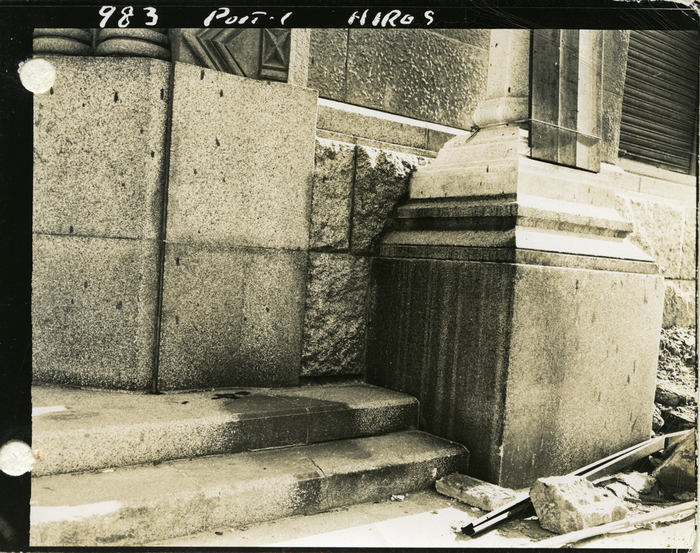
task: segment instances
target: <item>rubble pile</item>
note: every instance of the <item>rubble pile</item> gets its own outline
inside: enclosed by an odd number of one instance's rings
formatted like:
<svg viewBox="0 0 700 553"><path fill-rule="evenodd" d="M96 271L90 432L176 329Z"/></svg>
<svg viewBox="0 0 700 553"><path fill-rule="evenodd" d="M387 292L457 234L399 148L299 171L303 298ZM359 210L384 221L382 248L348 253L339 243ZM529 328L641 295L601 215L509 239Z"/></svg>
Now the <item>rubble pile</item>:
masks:
<svg viewBox="0 0 700 553"><path fill-rule="evenodd" d="M697 361L696 344L696 329L692 327L673 327L666 329L662 329L661 334L653 426L654 432L663 434L680 430L694 428L696 424L697 407L696 392L696 365Z"/></svg>

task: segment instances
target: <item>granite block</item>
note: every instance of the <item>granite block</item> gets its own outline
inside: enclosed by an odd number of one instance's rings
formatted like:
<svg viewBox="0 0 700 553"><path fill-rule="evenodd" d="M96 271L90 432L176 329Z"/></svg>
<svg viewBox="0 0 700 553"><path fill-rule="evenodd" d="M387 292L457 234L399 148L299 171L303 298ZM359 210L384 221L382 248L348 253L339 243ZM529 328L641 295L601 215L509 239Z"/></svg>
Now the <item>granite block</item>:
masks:
<svg viewBox="0 0 700 553"><path fill-rule="evenodd" d="M302 355L302 376L318 376L362 374L364 370L363 358L364 350L366 301L369 283L369 259L343 254L310 252L309 259L304 321L304 335Z"/></svg>
<svg viewBox="0 0 700 553"><path fill-rule="evenodd" d="M320 97L341 101L345 101L347 44L349 29L311 29L308 84L310 88L317 89Z"/></svg>
<svg viewBox="0 0 700 553"><path fill-rule="evenodd" d="M132 240L36 234L34 240L33 296L32 300L34 381L68 385L143 390L151 386L156 328L157 273L157 245L155 240Z"/></svg>
<svg viewBox="0 0 700 553"><path fill-rule="evenodd" d="M317 98L315 91L287 84L253 80L177 62L175 67L167 232L168 238L176 242L221 241L238 246L303 249L308 246Z"/></svg>
<svg viewBox="0 0 700 553"><path fill-rule="evenodd" d="M350 29L347 62L347 83L346 102L467 130L473 126L472 115L478 103L485 95L488 66L488 51L441 35L416 29Z"/></svg>
<svg viewBox="0 0 700 553"><path fill-rule="evenodd" d="M165 168L165 142L169 89L170 63L144 58L96 58L47 56L57 68L56 82L50 92L34 95L34 186L33 223L35 232L126 238L156 238L160 229Z"/></svg>
<svg viewBox="0 0 700 553"><path fill-rule="evenodd" d="M616 208L620 215L634 224L634 231L629 237L632 243L638 246L655 260L659 267L660 272L664 277L674 279L679 278L681 269L682 245L684 222L684 208L676 202L665 202L626 196L618 193L616 200Z"/></svg>
<svg viewBox="0 0 700 553"><path fill-rule="evenodd" d="M357 254L371 253L375 249L378 239L391 223L390 217L396 204L407 198L410 178L414 169L427 162L426 158L358 145L356 153L355 184L352 213L352 229L350 243L351 252Z"/></svg>
<svg viewBox="0 0 700 553"><path fill-rule="evenodd" d="M679 326L686 327L695 325L696 315L696 284L695 280L677 280L665 279L665 294L663 318L663 327L668 328L672 326Z"/></svg>
<svg viewBox="0 0 700 553"><path fill-rule="evenodd" d="M656 365L664 284L660 276L530 265L411 259L374 258L372 262L372 284L366 360L368 382L418 397L421 407L419 428L466 445L470 452L470 476L513 489L530 486L538 477L566 473L648 438L651 429Z"/></svg>
<svg viewBox="0 0 700 553"><path fill-rule="evenodd" d="M316 143L309 244L309 248L318 248L347 251L349 247L350 211L354 176L355 146L350 144L317 138Z"/></svg>
<svg viewBox="0 0 700 553"><path fill-rule="evenodd" d="M654 275L519 265L516 270L513 293L512 332L509 348L505 408L507 414L503 432L502 479L506 485L515 488L530 486L537 478L565 474L650 438L664 290L663 279Z"/></svg>
<svg viewBox="0 0 700 553"><path fill-rule="evenodd" d="M307 254L299 251L237 248L207 244L172 244L167 244L164 276L159 375L159 389L188 389L204 387L269 386L296 385L299 379L303 309Z"/></svg>
<svg viewBox="0 0 700 553"><path fill-rule="evenodd" d="M697 241L697 209L689 208L684 208L684 218L683 235L681 249L681 256L680 279L697 279L697 259L696 255Z"/></svg>

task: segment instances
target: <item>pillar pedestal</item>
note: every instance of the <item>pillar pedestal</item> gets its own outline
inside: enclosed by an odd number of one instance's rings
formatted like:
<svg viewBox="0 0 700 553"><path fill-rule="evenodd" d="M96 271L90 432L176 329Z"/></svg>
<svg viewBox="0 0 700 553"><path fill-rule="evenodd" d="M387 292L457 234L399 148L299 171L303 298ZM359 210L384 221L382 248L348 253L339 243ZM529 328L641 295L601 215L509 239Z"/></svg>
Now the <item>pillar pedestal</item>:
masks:
<svg viewBox="0 0 700 553"><path fill-rule="evenodd" d="M409 201L397 210L395 229L385 237L372 267L372 303L367 346L367 369L370 382L417 396L421 403L421 429L465 444L470 451L470 475L514 489L529 486L539 477L564 474L650 437L664 285L653 260L627 240L633 226L614 210L614 195L606 175L532 159L526 117L515 108L523 101L511 95L527 78L512 69L522 64L500 62L490 67L489 84L496 83L503 96L488 98L476 118L489 123L470 137L458 137L447 143L434 162L413 174ZM493 31L491 53L507 44L518 44L506 57L522 61L528 41L520 31ZM497 121L499 114L519 119Z"/></svg>

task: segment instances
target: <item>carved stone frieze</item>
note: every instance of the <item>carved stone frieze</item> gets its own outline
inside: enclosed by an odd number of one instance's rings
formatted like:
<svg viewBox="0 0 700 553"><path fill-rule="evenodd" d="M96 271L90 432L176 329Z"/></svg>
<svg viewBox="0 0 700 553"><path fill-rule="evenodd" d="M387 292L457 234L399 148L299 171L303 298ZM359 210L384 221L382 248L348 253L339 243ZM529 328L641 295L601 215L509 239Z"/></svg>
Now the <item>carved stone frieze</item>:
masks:
<svg viewBox="0 0 700 553"><path fill-rule="evenodd" d="M171 31L173 60L197 65L216 70L250 78L286 82L288 77L290 52L290 29L269 29L243 28L241 29L175 29Z"/></svg>

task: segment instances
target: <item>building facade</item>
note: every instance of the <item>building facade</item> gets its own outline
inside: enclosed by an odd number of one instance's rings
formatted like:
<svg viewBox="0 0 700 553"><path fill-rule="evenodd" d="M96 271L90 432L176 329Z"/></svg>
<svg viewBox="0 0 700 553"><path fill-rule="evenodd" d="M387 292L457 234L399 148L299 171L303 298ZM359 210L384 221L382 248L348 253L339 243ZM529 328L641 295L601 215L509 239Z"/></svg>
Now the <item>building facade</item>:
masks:
<svg viewBox="0 0 700 553"><path fill-rule="evenodd" d="M360 379L419 397L422 429L467 445L474 476L514 487L544 472L564 472L649 437L660 327L695 325L698 65L697 33L655 31L252 29L36 29L35 52L58 68L53 89L35 97L33 328L35 382L150 392L188 389L286 386Z"/></svg>

